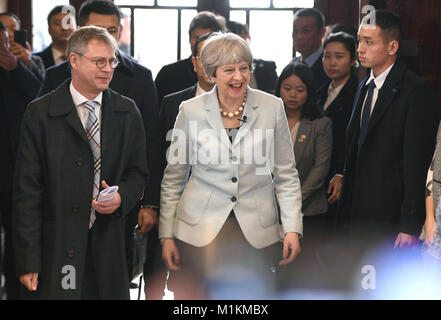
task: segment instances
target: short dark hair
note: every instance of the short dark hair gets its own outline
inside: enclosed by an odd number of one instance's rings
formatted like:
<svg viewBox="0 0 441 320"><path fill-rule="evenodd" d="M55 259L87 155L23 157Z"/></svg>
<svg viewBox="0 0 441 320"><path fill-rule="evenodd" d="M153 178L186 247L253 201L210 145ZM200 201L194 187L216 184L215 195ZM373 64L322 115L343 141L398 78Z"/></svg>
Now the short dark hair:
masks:
<svg viewBox="0 0 441 320"><path fill-rule="evenodd" d="M305 8L296 12L294 16L294 20L299 17L311 17L315 18L317 26L319 30L325 27L325 19L323 14L318 10L314 8Z"/></svg>
<svg viewBox="0 0 441 320"><path fill-rule="evenodd" d="M238 35L241 35L242 32L246 32L245 33L248 38L250 37L249 30L248 26L245 24L240 23L240 22L228 20L226 26L227 24L227 27L228 31L234 33Z"/></svg>
<svg viewBox="0 0 441 320"><path fill-rule="evenodd" d="M334 34L339 32L343 32L350 35L351 36L356 40L357 38L357 33L358 31L356 26L349 24L335 24L331 29L329 33L330 34Z"/></svg>
<svg viewBox="0 0 441 320"><path fill-rule="evenodd" d="M89 0L82 4L79 10L78 17L78 22L80 26L84 26L87 22L91 13L94 13L108 15L116 15L119 22L121 19L121 13L118 7L112 1L106 0Z"/></svg>
<svg viewBox="0 0 441 320"><path fill-rule="evenodd" d="M50 26L50 21L52 17L53 16L62 12L65 5L57 5L59 6L55 6L49 13L47 17L48 26Z"/></svg>
<svg viewBox="0 0 441 320"><path fill-rule="evenodd" d="M19 25L19 28L21 28L21 21L19 17L13 13L9 12L2 12L1 14L0 12L0 16L7 16L11 17L16 20Z"/></svg>
<svg viewBox="0 0 441 320"><path fill-rule="evenodd" d="M381 30L381 32L385 41L390 41L395 40L401 43L402 39L402 26L400 17L395 13L390 11L384 10L376 10L365 16L360 24L366 24L371 21L375 16L375 23Z"/></svg>
<svg viewBox="0 0 441 320"><path fill-rule="evenodd" d="M277 97L280 97L280 91L282 82L293 74L300 78L305 84L307 88L307 99L301 110L301 117L311 120L314 120L322 116L317 105L314 90L313 74L309 67L305 64L300 62L290 62L283 70L280 75L277 82L275 93Z"/></svg>
<svg viewBox="0 0 441 320"><path fill-rule="evenodd" d="M225 26L221 21L214 13L207 11L201 11L195 16L193 18L190 24L189 31L189 36L191 39L191 35L194 30L198 28L207 29L211 29L212 32L221 32L225 31Z"/></svg>
<svg viewBox="0 0 441 320"><path fill-rule="evenodd" d="M197 52L198 46L201 42L205 41L213 35L213 32L208 32L210 33L207 33L198 37L192 49L192 56L195 57L197 56Z"/></svg>
<svg viewBox="0 0 441 320"><path fill-rule="evenodd" d="M354 60L356 56L356 52L357 48L356 40L350 35L344 32L340 32L336 33L332 33L328 36L323 45L323 49L325 49L328 43L337 42L342 43L349 52L350 54L351 60Z"/></svg>
<svg viewBox="0 0 441 320"><path fill-rule="evenodd" d="M6 27L3 22L0 22L0 30L5 31L7 31Z"/></svg>

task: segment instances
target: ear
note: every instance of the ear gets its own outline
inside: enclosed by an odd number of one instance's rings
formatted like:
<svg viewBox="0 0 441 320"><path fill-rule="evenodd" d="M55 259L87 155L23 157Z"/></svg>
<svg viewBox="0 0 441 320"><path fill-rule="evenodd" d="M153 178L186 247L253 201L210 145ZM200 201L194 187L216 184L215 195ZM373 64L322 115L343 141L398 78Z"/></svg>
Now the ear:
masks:
<svg viewBox="0 0 441 320"><path fill-rule="evenodd" d="M119 43L122 34L123 26L121 23L118 28L118 33L117 40Z"/></svg>
<svg viewBox="0 0 441 320"><path fill-rule="evenodd" d="M389 43L389 55L396 55L399 49L399 42L395 40L394 40Z"/></svg>
<svg viewBox="0 0 441 320"><path fill-rule="evenodd" d="M320 31L320 38L323 39L323 36L324 38L326 32L326 28L324 26Z"/></svg>
<svg viewBox="0 0 441 320"><path fill-rule="evenodd" d="M78 65L78 60L79 56L73 52L72 51L69 55L68 59L72 69L77 70L78 68L77 63Z"/></svg>

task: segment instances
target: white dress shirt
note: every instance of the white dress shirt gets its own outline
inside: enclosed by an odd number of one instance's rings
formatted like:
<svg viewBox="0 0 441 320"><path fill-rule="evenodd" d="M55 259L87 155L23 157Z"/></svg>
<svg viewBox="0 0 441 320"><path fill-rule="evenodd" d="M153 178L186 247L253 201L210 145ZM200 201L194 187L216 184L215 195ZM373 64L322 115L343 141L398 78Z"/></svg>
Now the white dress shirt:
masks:
<svg viewBox="0 0 441 320"><path fill-rule="evenodd" d="M303 62L307 64L309 68L313 68L312 67L319 58L321 55L323 51L323 48L320 46L316 51L306 58L304 60L303 55L301 58Z"/></svg>
<svg viewBox="0 0 441 320"><path fill-rule="evenodd" d="M59 64L65 61L65 55L61 52L52 46L51 48L52 52L52 54L54 61L55 65Z"/></svg>
<svg viewBox="0 0 441 320"><path fill-rule="evenodd" d="M335 99L341 91L344 86L347 83L345 82L336 88L333 88L332 86L332 82L331 82L328 88L328 92L327 99L324 105L323 110L326 111L329 106Z"/></svg>
<svg viewBox="0 0 441 320"><path fill-rule="evenodd" d="M367 82L366 81L366 85L367 87L372 80L376 83L375 84L376 88L374 89L373 93L371 111L371 116L374 109L378 96L379 91L382 87L383 85L394 64L393 64L382 73L376 77L374 75L372 70L369 78ZM367 97L367 93L363 103L363 107L361 111L361 114L363 114L364 105L366 101ZM362 117L360 117L360 127L361 125Z"/></svg>
<svg viewBox="0 0 441 320"><path fill-rule="evenodd" d="M86 129L89 111L88 110L83 104L85 102L90 100L88 99L75 89L72 82L70 84L70 92L72 96L73 101L76 107L78 115L83 126ZM98 105L94 108L99 124L99 130L101 127L101 109L102 97L102 93L101 91L99 95L98 95L93 99L91 100L98 102Z"/></svg>

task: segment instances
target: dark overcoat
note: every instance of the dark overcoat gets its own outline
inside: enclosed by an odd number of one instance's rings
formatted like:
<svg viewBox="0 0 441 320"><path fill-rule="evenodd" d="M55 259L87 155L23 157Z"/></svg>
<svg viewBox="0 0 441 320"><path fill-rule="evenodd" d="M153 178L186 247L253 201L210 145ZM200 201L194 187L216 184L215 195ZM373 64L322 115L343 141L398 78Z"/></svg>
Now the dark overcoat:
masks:
<svg viewBox="0 0 441 320"><path fill-rule="evenodd" d="M14 181L13 236L18 275L34 272L38 272L38 290L32 295L39 299L80 299L88 240L91 244L91 250L101 299L128 299L129 295L124 236L125 222L124 217L137 205L142 195L147 175L145 133L139 111L133 101L109 89L103 91L101 130L101 180L105 180L109 185L118 185L122 201L119 209L110 215L97 214L97 218L91 232L88 227L91 207L93 178L93 155L85 131L79 118L69 90L70 80L66 80L58 89L32 102L28 107L23 120Z"/></svg>

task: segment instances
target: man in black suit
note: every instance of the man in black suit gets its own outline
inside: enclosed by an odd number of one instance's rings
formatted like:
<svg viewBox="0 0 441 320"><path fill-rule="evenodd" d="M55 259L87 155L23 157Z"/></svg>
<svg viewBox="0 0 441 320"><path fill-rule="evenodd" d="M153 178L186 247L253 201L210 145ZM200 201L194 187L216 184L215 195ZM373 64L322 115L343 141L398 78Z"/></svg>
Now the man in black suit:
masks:
<svg viewBox="0 0 441 320"><path fill-rule="evenodd" d="M158 91L158 100L160 104L164 96L176 92L180 91L194 85L197 81L197 76L193 69L192 61L190 57L162 67L156 77L155 81ZM194 44L198 37L206 33L221 31L225 31L226 27L224 18L207 11L201 11L192 20L189 29L190 48L193 48Z"/></svg>
<svg viewBox="0 0 441 320"><path fill-rule="evenodd" d="M16 274L12 246L11 223L12 183L12 175L14 168L17 150L20 126L27 104L33 100L37 95L40 82L34 74L10 51L9 36L6 28L4 24L0 22L0 131L0 147L2 155L0 159L0 228L2 225L5 231L4 256L4 268L6 280L7 295L7 299L18 299L19 295L19 283ZM0 245L0 249L4 246Z"/></svg>
<svg viewBox="0 0 441 320"><path fill-rule="evenodd" d="M199 57L202 47L207 39L211 36L211 33L207 33L197 38L192 48L192 60L193 68L198 80L196 84L181 91L167 95L163 98L160 109L160 135L163 146L163 151L161 176L167 164L166 155L167 150L170 145L171 134L179 111L180 104L184 101L188 100L209 91L214 87L214 83L210 79L204 72L201 61ZM148 235L147 255L149 258L145 261L144 274L146 280L145 293L147 299L157 300L162 298L166 272L163 269L164 265L162 259L162 248L158 236L158 231L155 227Z"/></svg>
<svg viewBox="0 0 441 320"><path fill-rule="evenodd" d="M404 248L415 247L425 216L425 190L426 174L432 158L439 119L439 107L434 92L414 74L397 58L401 37L401 27L400 18L391 12L377 10L364 18L358 31L359 43L358 52L360 61L363 67L372 69L369 77L360 83L355 99L351 117L346 134L345 163L343 189L340 206L340 212L344 229L354 245L357 245L356 251L359 255L365 250L372 249L384 241L387 247ZM396 250L391 254L399 254Z"/></svg>
<svg viewBox="0 0 441 320"><path fill-rule="evenodd" d="M43 51L34 53L42 58L44 65L46 69L57 64L64 62L67 58L67 40L74 29L70 28L70 27L75 25L75 17L69 12L62 10L68 6L60 5L53 8L48 15L47 19L48 25L48 31L52 39L52 43L46 48ZM69 22L66 17L69 15Z"/></svg>
<svg viewBox="0 0 441 320"><path fill-rule="evenodd" d="M15 41L15 31L19 31L21 28L21 21L18 16L12 13L8 12L0 13L0 22L4 23L7 29L9 37L10 50L25 66L29 68L40 81L44 78L45 68L41 58L31 53L31 48L30 44L26 41L24 45L19 43Z"/></svg>
<svg viewBox="0 0 441 320"><path fill-rule="evenodd" d="M322 39L326 31L325 26L325 19L323 15L319 10L312 8L307 8L297 11L294 16L293 33L293 42L295 50L301 53L301 57L295 57L293 61L303 62L312 70L314 78L314 83L315 91L330 82L324 71L322 61L323 52L322 43Z"/></svg>
<svg viewBox="0 0 441 320"><path fill-rule="evenodd" d="M28 107L24 116L14 177L13 224L13 243L16 254L17 274L27 290L23 290L23 298L50 299L129 299L129 284L125 248L125 218L138 204L143 192L147 175L145 134L140 113L133 100L123 96L108 88L118 61L116 57L118 43L103 27L87 26L74 31L68 41L68 55L72 70L72 79L68 79L54 91L32 102ZM113 196L105 200L100 198L99 193L110 186L119 186Z"/></svg>
<svg viewBox="0 0 441 320"><path fill-rule="evenodd" d="M147 145L147 160L150 179L147 184L137 221L142 233L146 233L158 222L157 209L159 205L159 198L161 170L161 146L159 136L159 111L156 88L150 70L142 66L119 50L116 55L121 62L115 70L113 78L109 86L117 92L134 100L141 113L145 129ZM81 6L78 14L80 26L94 25L106 28L113 37L118 40L121 33L121 14L117 6L112 2L105 0L89 0ZM40 89L39 97L55 89L71 76L69 62L67 61L59 65L49 68L46 72L46 76ZM136 225L136 216L133 221ZM130 216L129 221L134 218Z"/></svg>
<svg viewBox="0 0 441 320"><path fill-rule="evenodd" d="M276 71L276 65L274 61L268 61L261 59L253 58L253 71L252 69L249 85L250 87L264 91L273 95L278 77ZM238 35L242 37L244 40L249 41L251 40L249 32L247 25L234 21L227 21L227 27L229 31Z"/></svg>

